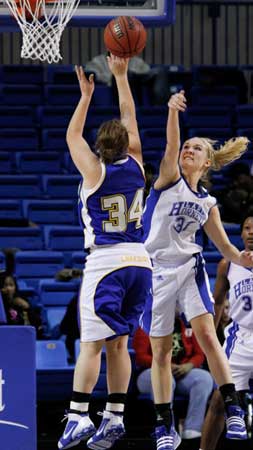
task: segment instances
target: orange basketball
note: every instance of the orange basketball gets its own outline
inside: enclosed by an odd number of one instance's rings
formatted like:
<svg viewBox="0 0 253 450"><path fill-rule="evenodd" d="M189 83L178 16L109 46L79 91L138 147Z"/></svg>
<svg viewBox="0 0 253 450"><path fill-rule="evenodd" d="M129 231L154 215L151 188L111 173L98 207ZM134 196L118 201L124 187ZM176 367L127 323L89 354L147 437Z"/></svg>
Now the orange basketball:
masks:
<svg viewBox="0 0 253 450"><path fill-rule="evenodd" d="M112 19L107 25L104 31L104 42L106 47L108 51L114 55L119 57L126 58L134 56L139 54L144 48L146 44L147 36L146 30L143 25L139 20L134 17L126 16L119 16L119 17Z"/></svg>
<svg viewBox="0 0 253 450"><path fill-rule="evenodd" d="M27 1L25 2L24 0L15 0L17 7L18 14L22 17L25 15L25 18L28 20L32 20L33 18L31 11L34 15L35 15L36 12L36 18L40 18L41 16L41 8L38 8L36 11L36 7L38 2L37 0L25 0ZM31 13L28 7L26 6L26 2L30 5Z"/></svg>

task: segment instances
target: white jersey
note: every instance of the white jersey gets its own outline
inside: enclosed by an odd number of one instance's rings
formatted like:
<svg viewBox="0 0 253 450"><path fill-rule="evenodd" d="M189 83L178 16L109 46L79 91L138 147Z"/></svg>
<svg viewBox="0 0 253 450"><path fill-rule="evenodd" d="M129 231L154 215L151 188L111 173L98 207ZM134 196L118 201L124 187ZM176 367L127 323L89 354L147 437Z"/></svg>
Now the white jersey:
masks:
<svg viewBox="0 0 253 450"><path fill-rule="evenodd" d="M172 265L177 266L186 263L194 254L202 251L202 246L199 239L203 226L207 220L210 210L216 203L216 199L208 194L208 193L203 187L197 192L192 191L185 179L181 176L178 181L166 188L161 190L157 190L152 188L146 202L143 219L144 223L144 228L145 246L151 258L157 263L165 266Z"/></svg>
<svg viewBox="0 0 253 450"><path fill-rule="evenodd" d="M238 325L251 330L253 329L253 271L251 270L231 262L229 266L228 271L227 277L229 281L230 286L229 295L230 311L230 315L232 318Z"/></svg>

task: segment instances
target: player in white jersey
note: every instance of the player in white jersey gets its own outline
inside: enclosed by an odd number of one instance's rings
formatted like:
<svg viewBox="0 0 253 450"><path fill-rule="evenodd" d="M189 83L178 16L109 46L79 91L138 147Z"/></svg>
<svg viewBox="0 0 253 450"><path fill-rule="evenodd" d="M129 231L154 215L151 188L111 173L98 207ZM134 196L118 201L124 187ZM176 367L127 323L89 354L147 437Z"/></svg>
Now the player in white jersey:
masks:
<svg viewBox="0 0 253 450"><path fill-rule="evenodd" d="M94 89L94 82L92 74L87 80L81 67L76 68L81 94L81 98L68 127L67 141L73 161L83 177L79 191L79 211L80 223L84 230L85 246L89 251L84 271L79 297L80 353L75 367L73 389L65 430L58 443L58 449L70 448L86 439L88 447L97 450L111 447L124 432L123 414L131 372L131 362L128 351L128 335L133 334L139 322L139 318L152 285L152 266L143 242L142 212L143 194L145 184L141 149L134 104L127 77L128 59L122 59L111 55L108 59L109 67L115 78L118 90L121 120L112 120L103 123L98 131L96 142L97 154L92 151L83 136L83 129ZM101 361L101 352L104 344L106 349L108 397L101 424L97 431L89 417L88 411L90 397L98 379Z"/></svg>
<svg viewBox="0 0 253 450"><path fill-rule="evenodd" d="M200 182L210 169L218 169L239 157L247 149L248 139L241 137L230 140L218 150L214 150L212 141L205 138L191 138L184 143L180 153L179 111L186 111L186 101L183 90L171 97L168 104L169 108L167 127L167 143L165 153L160 165L159 175L147 199L144 215L146 246L153 263L153 293L142 317L142 326L150 335L153 355L152 370L152 380L157 419L157 426L155 430L158 450L174 450L178 445L178 439L174 429L171 407L171 380L168 376L171 371L172 336L176 304L190 323L202 349L206 355L211 373L219 386L226 405L226 412L228 417L227 436L231 438L246 439L245 424L232 379L228 362L223 350L217 339L213 319L213 301L203 258L201 253L202 247L197 237L202 227L224 257L238 265L253 266L253 252L240 252L231 244L222 225L216 201L200 186Z"/></svg>
<svg viewBox="0 0 253 450"><path fill-rule="evenodd" d="M218 325L227 296L229 293L230 315L232 322L225 328L225 338L224 349L228 357L230 366L237 391L244 393L249 390L249 381L253 376L253 274L252 269L246 268L222 259L218 265L217 276L214 293L215 305L215 323ZM201 450L214 450L224 427L224 407L219 390L215 390L206 417L203 429L201 441ZM242 225L242 237L246 251L253 251L253 217L249 216L244 221Z"/></svg>

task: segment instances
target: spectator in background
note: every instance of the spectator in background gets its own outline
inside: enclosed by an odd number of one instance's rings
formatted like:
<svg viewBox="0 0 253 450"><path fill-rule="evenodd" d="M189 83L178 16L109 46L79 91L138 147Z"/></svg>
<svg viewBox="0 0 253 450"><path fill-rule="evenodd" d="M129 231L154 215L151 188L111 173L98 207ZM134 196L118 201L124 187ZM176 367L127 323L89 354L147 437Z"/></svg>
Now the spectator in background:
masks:
<svg viewBox="0 0 253 450"><path fill-rule="evenodd" d="M187 412L183 427L182 436L183 440L190 442L192 439L200 437L208 400L213 388L213 380L209 372L201 368L204 359L204 355L191 329L186 327L181 319L176 318L173 336L172 365L173 383L173 391L179 394L189 397ZM137 381L137 387L141 393L149 393L153 398L151 378L152 351L148 335L139 327L133 339L133 346L136 353L136 362L141 372L138 376Z"/></svg>
<svg viewBox="0 0 253 450"><path fill-rule="evenodd" d="M221 217L224 222L240 223L241 217L247 214L253 202L253 178L250 174L250 169L247 164L242 162L238 162L232 165L229 169L227 173L228 177L232 180L229 186L219 192L215 193L221 206Z"/></svg>
<svg viewBox="0 0 253 450"><path fill-rule="evenodd" d="M1 278L1 283L0 287L4 306L7 319L7 323L11 325L30 325L35 327L37 335L37 339L43 339L44 333L43 325L39 310L32 307L27 299L22 298L19 292L18 286L16 280L12 275L5 273Z"/></svg>

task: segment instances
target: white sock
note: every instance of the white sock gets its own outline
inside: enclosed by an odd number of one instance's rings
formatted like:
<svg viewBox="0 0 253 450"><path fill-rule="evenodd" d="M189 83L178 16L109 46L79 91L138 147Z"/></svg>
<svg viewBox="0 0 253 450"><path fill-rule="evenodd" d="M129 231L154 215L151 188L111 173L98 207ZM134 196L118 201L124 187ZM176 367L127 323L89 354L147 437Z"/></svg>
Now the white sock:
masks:
<svg viewBox="0 0 253 450"><path fill-rule="evenodd" d="M70 409L73 410L81 412L81 413L88 412L89 403L88 402L80 403L72 401L70 403Z"/></svg>

